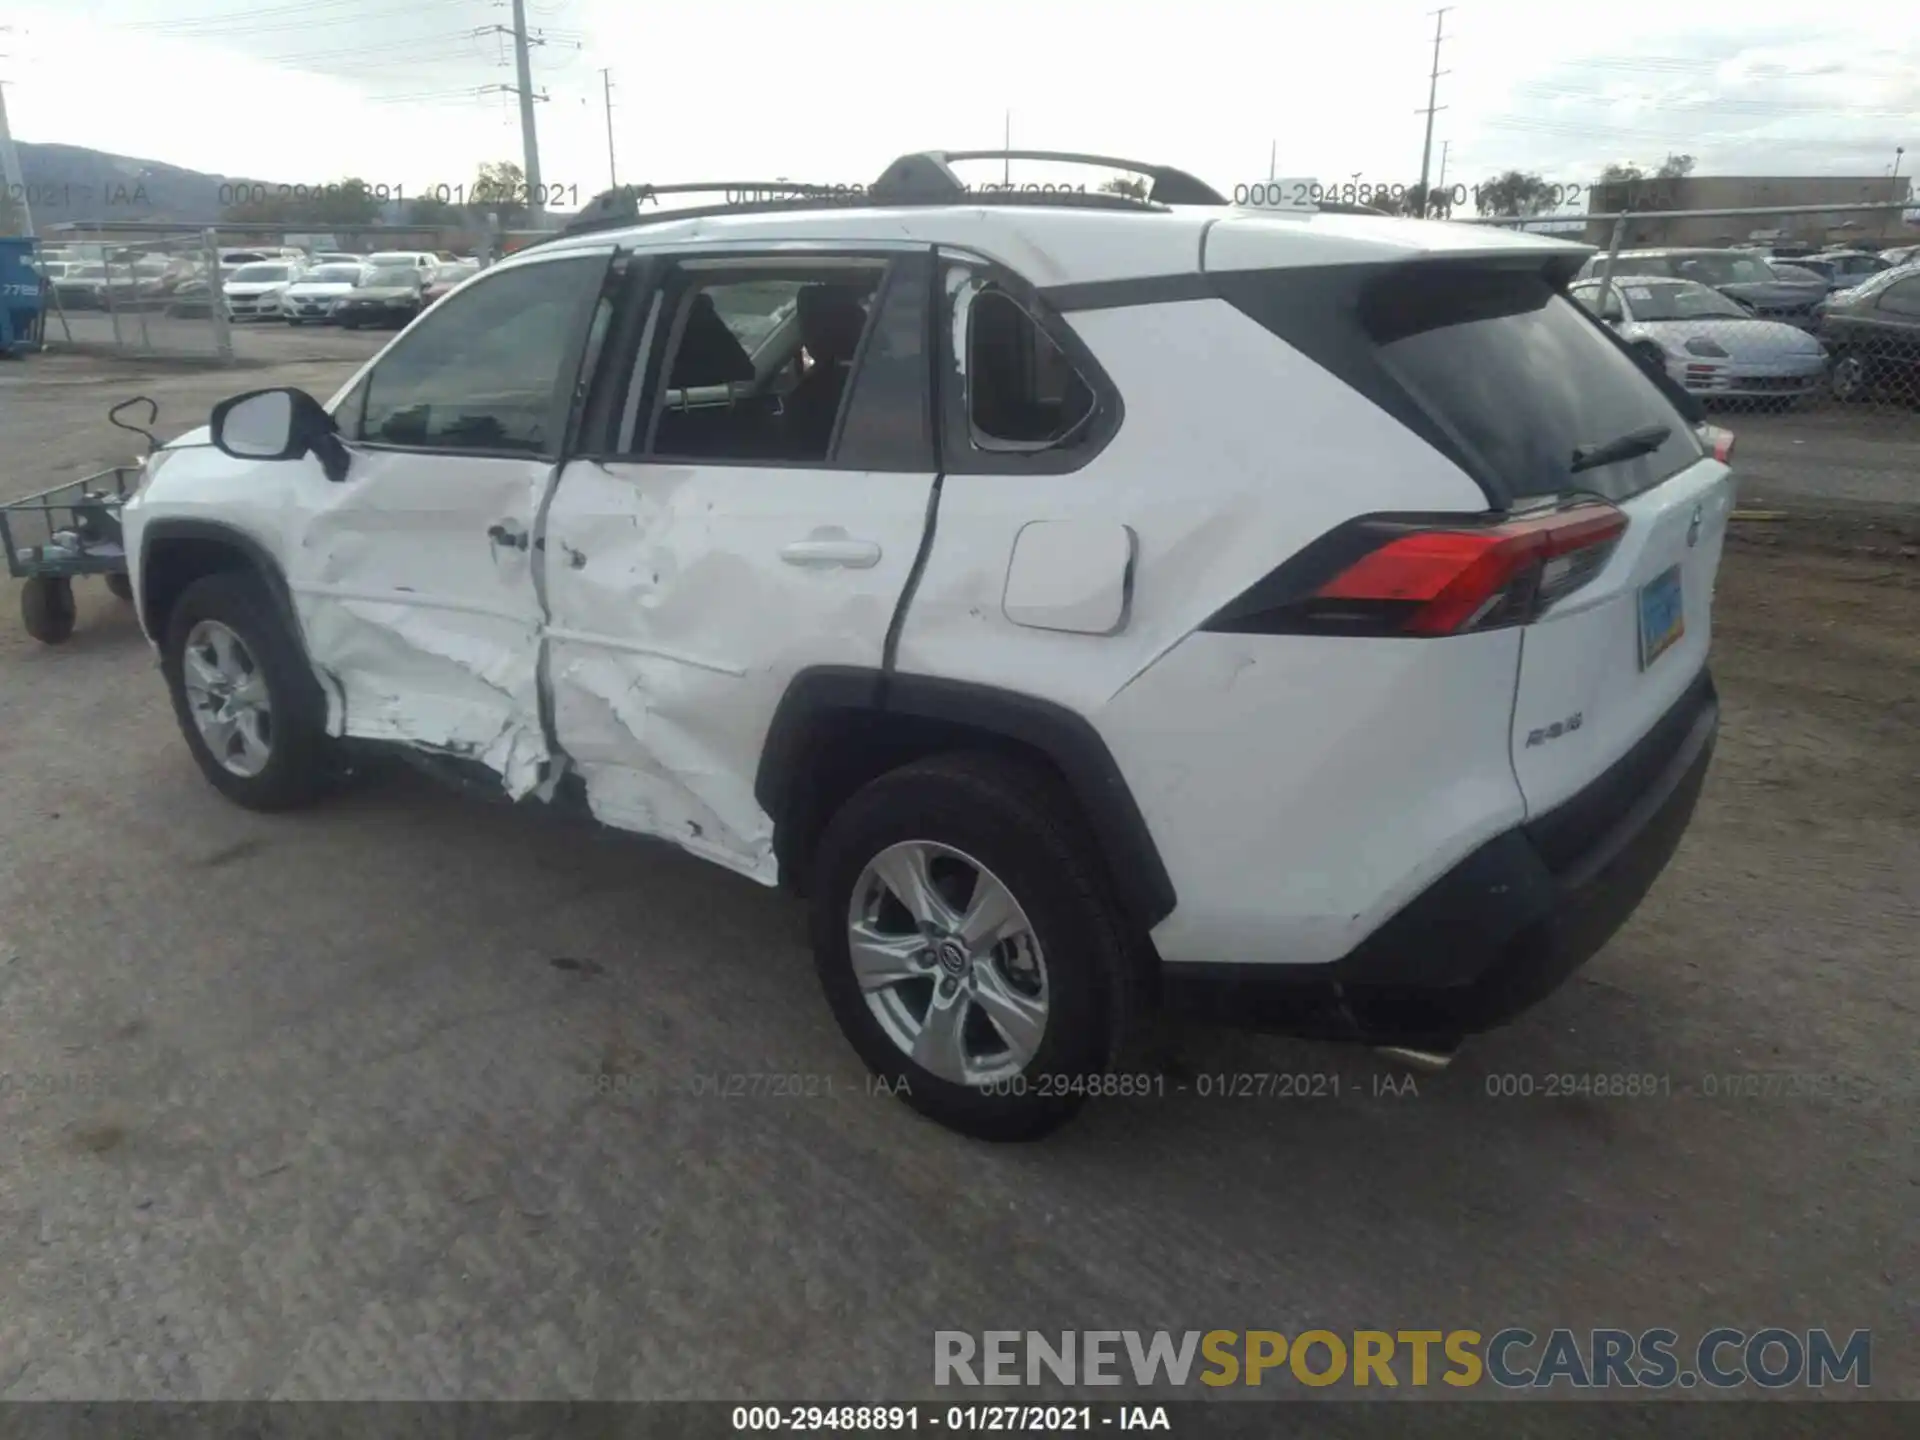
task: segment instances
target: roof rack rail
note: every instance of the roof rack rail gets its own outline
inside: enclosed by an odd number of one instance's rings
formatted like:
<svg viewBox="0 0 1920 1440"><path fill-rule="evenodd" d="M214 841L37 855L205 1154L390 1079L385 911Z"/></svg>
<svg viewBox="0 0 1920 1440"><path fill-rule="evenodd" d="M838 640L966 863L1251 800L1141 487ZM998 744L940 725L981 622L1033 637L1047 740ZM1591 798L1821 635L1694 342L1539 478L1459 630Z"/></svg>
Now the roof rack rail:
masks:
<svg viewBox="0 0 1920 1440"><path fill-rule="evenodd" d="M1111 192L1058 192L1036 193L995 190L958 191L914 198L885 198L869 188L778 182L698 182L664 185L622 185L601 193L562 228L522 245L516 253L566 237L615 229L712 217L814 210L829 206L978 205L1047 205L1069 208L1161 212L1166 204ZM730 197L722 204L642 211L642 205L663 195L717 193Z"/></svg>
<svg viewBox="0 0 1920 1440"><path fill-rule="evenodd" d="M952 171L950 162L981 159L1030 160L1061 164L1077 164L1125 171L1148 177L1153 182L1145 199L1153 205L1227 205L1227 198L1192 175L1172 167L1118 157L1074 152L1039 150L960 150L923 152L901 156L891 163L868 191L869 199L879 204L954 203L977 198L981 192L968 188Z"/></svg>
<svg viewBox="0 0 1920 1440"><path fill-rule="evenodd" d="M723 207L695 207L706 213L765 205L818 204L824 202L859 203L865 195L846 186L828 186L781 180L692 182L662 185L620 185L600 193L555 235L571 235L599 229L644 223L639 207L664 195L723 193L728 199ZM684 218L693 212L686 209L661 213L661 218ZM735 201L735 195L753 198Z"/></svg>

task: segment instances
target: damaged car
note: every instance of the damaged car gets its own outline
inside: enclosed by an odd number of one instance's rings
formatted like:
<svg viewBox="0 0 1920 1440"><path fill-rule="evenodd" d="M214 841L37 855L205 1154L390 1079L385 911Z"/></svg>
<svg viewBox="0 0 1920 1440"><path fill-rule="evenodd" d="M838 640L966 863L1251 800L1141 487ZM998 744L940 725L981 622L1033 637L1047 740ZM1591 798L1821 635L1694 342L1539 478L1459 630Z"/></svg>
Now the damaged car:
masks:
<svg viewBox="0 0 1920 1440"><path fill-rule="evenodd" d="M1567 294L1591 248L1533 234L1316 210L1246 212L1185 171L1139 164L1147 194L981 195L932 154L901 157L863 198L640 211L617 192L444 297L325 400L285 387L241 393L150 459L122 515L135 597L189 752L210 783L238 805L284 811L323 797L362 752L392 752L515 801L560 804L806 898L825 1001L865 1065L916 1108L964 1134L1000 1140L1042 1136L1127 1075L1146 1019L1161 1010L1387 1047L1432 1063L1548 996L1630 916L1686 831L1718 732L1709 654L1714 584L1732 500L1731 438L1702 424L1699 404Z"/></svg>

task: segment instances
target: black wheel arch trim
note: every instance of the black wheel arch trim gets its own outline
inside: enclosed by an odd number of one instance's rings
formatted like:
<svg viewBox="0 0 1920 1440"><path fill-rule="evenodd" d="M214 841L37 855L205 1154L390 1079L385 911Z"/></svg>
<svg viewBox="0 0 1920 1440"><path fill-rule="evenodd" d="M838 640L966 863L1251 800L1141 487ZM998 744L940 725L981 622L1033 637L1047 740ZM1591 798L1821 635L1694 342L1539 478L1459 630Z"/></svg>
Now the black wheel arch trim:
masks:
<svg viewBox="0 0 1920 1440"><path fill-rule="evenodd" d="M258 539L235 527L219 522L166 518L153 520L140 532L140 573L143 593L150 582L152 556L157 544L179 540L216 544L236 552L262 580L283 622L304 652L304 638L289 586L280 564ZM149 623L150 609L143 594L140 606L141 620L150 640L159 643L163 636L154 633Z"/></svg>
<svg viewBox="0 0 1920 1440"><path fill-rule="evenodd" d="M1117 899L1129 918L1149 930L1173 912L1177 899L1173 883L1132 792L1104 740L1087 718L1049 700L972 682L854 667L812 667L795 675L772 718L755 778L755 798L778 827L799 797L810 751L825 730L854 716L903 716L968 727L1029 746L1051 760L1079 803L1116 881Z"/></svg>

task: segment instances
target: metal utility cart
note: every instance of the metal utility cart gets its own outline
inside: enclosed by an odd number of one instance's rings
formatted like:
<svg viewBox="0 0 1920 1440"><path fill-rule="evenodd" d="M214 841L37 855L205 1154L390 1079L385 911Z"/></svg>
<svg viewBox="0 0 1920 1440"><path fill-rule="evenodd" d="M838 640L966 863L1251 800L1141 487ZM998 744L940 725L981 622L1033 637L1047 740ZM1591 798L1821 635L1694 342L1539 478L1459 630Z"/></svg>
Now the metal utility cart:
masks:
<svg viewBox="0 0 1920 1440"><path fill-rule="evenodd" d="M115 467L0 506L0 542L10 575L22 580L21 611L26 633L48 645L58 644L71 637L77 613L72 588L74 578L99 574L115 597L130 602L132 594L119 511L138 483L140 468L137 464ZM117 405L108 415L116 425L147 437L150 453L155 441L150 432L119 420L119 412L139 403L150 407L149 425L157 415L157 405L145 396Z"/></svg>

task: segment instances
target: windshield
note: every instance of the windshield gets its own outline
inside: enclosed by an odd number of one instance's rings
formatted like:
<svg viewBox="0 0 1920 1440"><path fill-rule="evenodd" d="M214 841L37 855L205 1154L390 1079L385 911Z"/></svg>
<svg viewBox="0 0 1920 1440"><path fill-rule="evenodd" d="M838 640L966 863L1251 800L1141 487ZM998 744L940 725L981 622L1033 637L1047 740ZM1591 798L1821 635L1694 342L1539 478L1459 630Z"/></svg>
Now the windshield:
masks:
<svg viewBox="0 0 1920 1440"><path fill-rule="evenodd" d="M1631 316L1637 321L1665 321L1701 318L1750 318L1750 312L1718 292L1704 285L1686 282L1655 284L1638 284L1629 282L1621 286Z"/></svg>
<svg viewBox="0 0 1920 1440"><path fill-rule="evenodd" d="M1672 269L1681 277L1709 285L1771 283L1777 279L1765 261L1752 256L1720 252L1672 256Z"/></svg>
<svg viewBox="0 0 1920 1440"><path fill-rule="evenodd" d="M363 271L357 264L333 264L320 266L304 278L307 283L341 284L355 284Z"/></svg>
<svg viewBox="0 0 1920 1440"><path fill-rule="evenodd" d="M406 286L418 282L418 272L413 266L400 263L374 266L360 283L365 286Z"/></svg>
<svg viewBox="0 0 1920 1440"><path fill-rule="evenodd" d="M233 281L243 283L275 281L286 280L289 275L289 268L283 265L263 264L247 264L239 267L231 277Z"/></svg>
<svg viewBox="0 0 1920 1440"><path fill-rule="evenodd" d="M1920 275L1920 265L1910 263L1878 271L1864 278L1845 293L1852 297L1863 297L1875 294L1897 281Z"/></svg>
<svg viewBox="0 0 1920 1440"><path fill-rule="evenodd" d="M101 264L82 264L72 268L70 273L76 278L105 278L105 267Z"/></svg>

